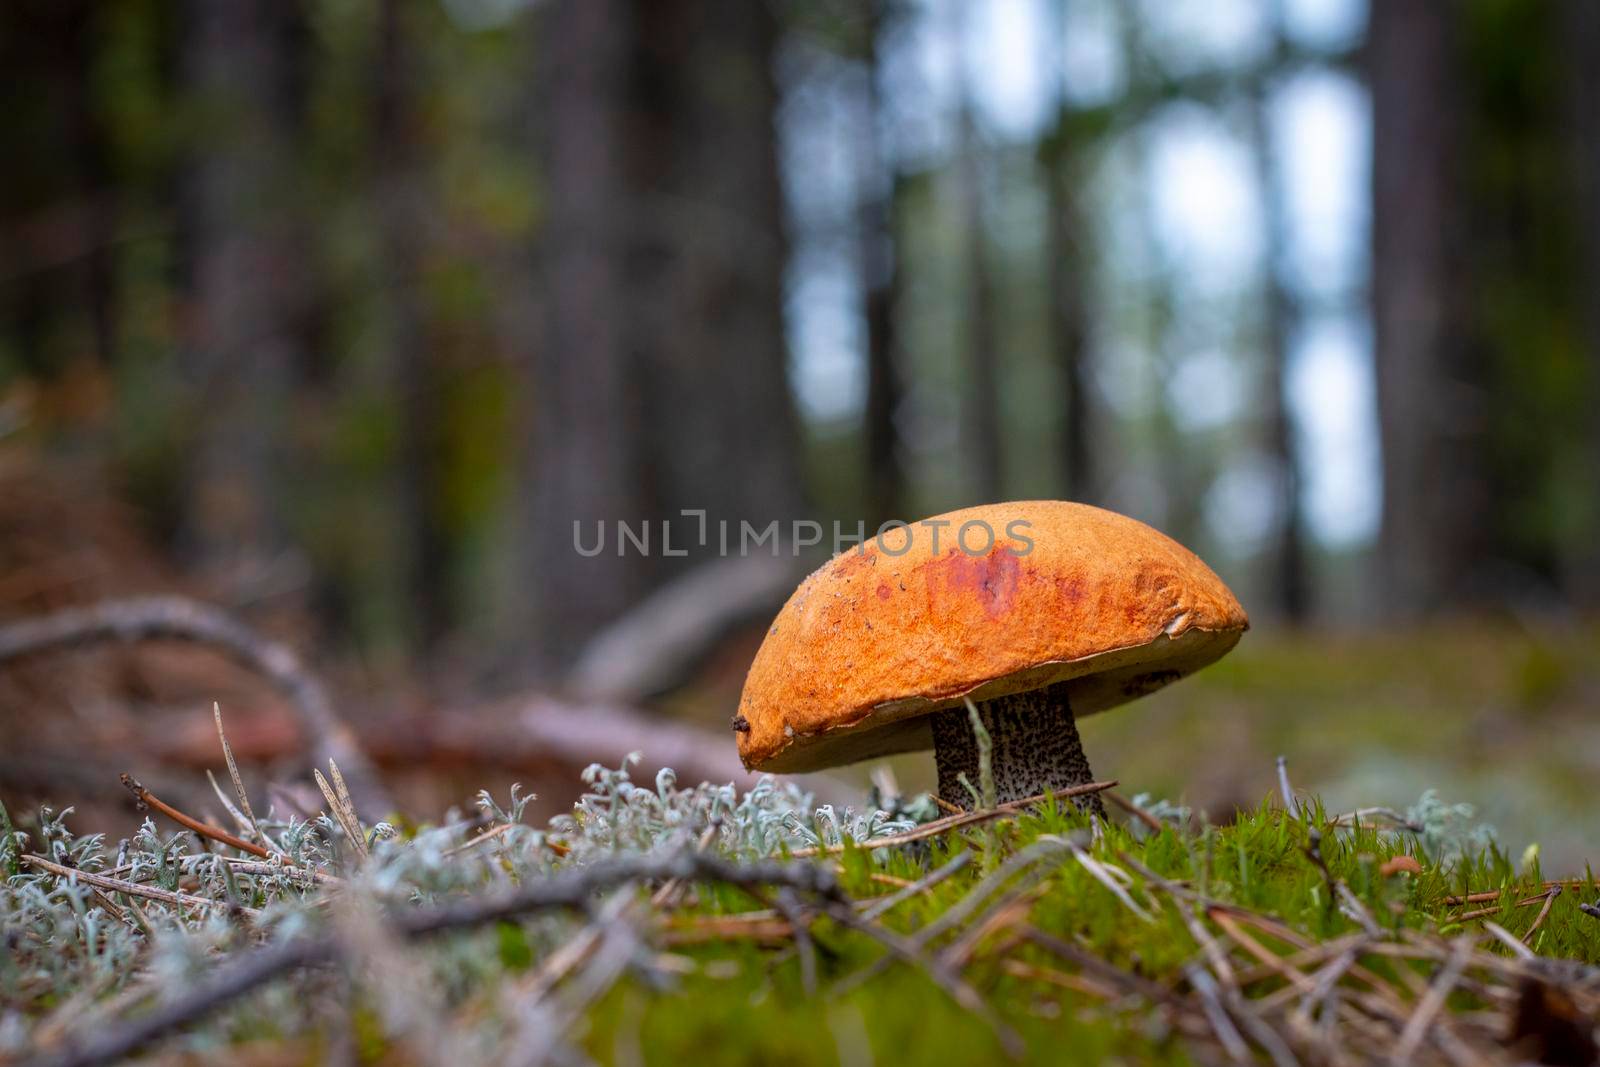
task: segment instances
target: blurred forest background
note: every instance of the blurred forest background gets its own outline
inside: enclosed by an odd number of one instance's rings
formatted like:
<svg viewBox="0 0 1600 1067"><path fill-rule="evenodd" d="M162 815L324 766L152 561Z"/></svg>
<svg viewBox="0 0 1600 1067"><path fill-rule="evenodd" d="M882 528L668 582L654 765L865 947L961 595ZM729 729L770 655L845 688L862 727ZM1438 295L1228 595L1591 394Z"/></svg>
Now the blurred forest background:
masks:
<svg viewBox="0 0 1600 1067"><path fill-rule="evenodd" d="M230 608L334 670L353 716L536 689L695 716L721 729L765 617L807 566L719 568L708 551L579 557L572 522L810 519L851 528L1002 498L1070 497L1136 515L1193 547L1236 589L1258 626L1232 664L1085 731L1091 755L1118 775L1218 809L1265 793L1275 747L1311 763L1311 782L1359 802L1396 804L1441 784L1530 833L1599 770L1600 591L1600 4L1577 0L1146 0L10 0L0 18L0 622L127 592L181 589ZM83 655L0 674L13 735L55 755L5 762L0 781L17 790L70 764L88 722L118 745L141 736L182 670L101 664L92 700L65 677ZM206 708L219 683L202 670L184 694Z"/></svg>

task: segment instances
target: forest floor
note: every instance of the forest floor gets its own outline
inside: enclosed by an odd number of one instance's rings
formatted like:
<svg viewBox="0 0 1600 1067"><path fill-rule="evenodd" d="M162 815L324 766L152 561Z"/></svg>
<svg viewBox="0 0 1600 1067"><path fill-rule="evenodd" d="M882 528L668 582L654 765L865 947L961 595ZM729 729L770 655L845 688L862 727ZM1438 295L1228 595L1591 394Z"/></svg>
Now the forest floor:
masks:
<svg viewBox="0 0 1600 1067"><path fill-rule="evenodd" d="M1403 809L1429 788L1454 801L1471 801L1478 819L1494 827L1503 846L1517 854L1537 844L1547 870L1578 874L1600 851L1594 835L1596 786L1600 765L1600 624L1551 628L1465 622L1397 632L1252 632L1222 661L1175 686L1080 723L1085 748L1094 769L1122 780L1127 790L1172 799L1222 822L1275 793L1274 758L1286 754L1298 780L1313 788L1334 811L1380 804ZM933 786L932 760L918 755L895 760L894 769L908 789Z"/></svg>
<svg viewBox="0 0 1600 1067"><path fill-rule="evenodd" d="M0 815L0 924L8 949L0 977L0 1056L32 1064L104 1064L138 1052L159 1063L199 1062L223 1053L240 1063L767 1063L1130 1062L1417 1063L1592 1062L1600 988L1600 891L1590 873L1573 882L1547 881L1535 852L1514 859L1497 849L1467 809L1426 796L1410 807L1333 813L1280 778L1278 796L1215 826L1174 805L1112 798L1113 821L1096 827L1068 800L918 823L910 813L817 809L794 786L767 782L747 794L592 767L575 810L537 828L524 822L524 798L481 798L479 816L436 826L363 825L331 772L327 814L308 823L256 818L238 775L216 791L235 825L185 830L149 796L156 813L123 841L77 836L57 813Z"/></svg>

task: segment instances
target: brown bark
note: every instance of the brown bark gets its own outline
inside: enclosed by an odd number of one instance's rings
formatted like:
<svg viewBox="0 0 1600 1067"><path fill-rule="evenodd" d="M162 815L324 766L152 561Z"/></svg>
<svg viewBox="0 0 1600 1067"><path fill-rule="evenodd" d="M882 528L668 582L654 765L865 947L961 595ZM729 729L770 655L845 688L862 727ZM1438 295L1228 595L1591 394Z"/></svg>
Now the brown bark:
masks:
<svg viewBox="0 0 1600 1067"><path fill-rule="evenodd" d="M957 180L965 249L966 350L968 381L966 390L965 443L974 502L994 502L1003 498L1003 448L1000 415L1000 359L996 300L987 244L979 138L969 101L964 98L959 118L960 138Z"/></svg>
<svg viewBox="0 0 1600 1067"><path fill-rule="evenodd" d="M1588 516L1575 551L1570 552L1567 580L1574 603L1591 613L1600 609L1600 419L1592 415L1600 410L1600 299L1595 298L1600 282L1600 6L1586 0L1565 0L1562 26L1567 64L1567 94L1574 181L1572 187L1577 199L1582 255L1576 275L1578 305L1584 315L1582 344L1587 358L1589 399L1588 439L1581 447L1587 461L1579 466L1590 474L1585 501Z"/></svg>
<svg viewBox="0 0 1600 1067"><path fill-rule="evenodd" d="M1047 325L1050 349L1059 370L1062 389L1061 464L1064 498L1087 503L1097 503L1096 470L1090 400L1088 258L1084 255L1087 221L1081 212L1078 189L1085 180L1078 163L1081 146L1075 143L1072 128L1072 106L1065 96L1065 86L1057 86L1058 99L1055 125L1040 146L1046 195L1045 268L1049 306ZM1065 56L1060 46L1066 35L1065 0L1055 0L1052 28L1058 46L1054 57L1058 68L1065 72Z"/></svg>
<svg viewBox="0 0 1600 1067"><path fill-rule="evenodd" d="M704 507L712 514L762 521L796 516L803 503L799 485L798 432L787 386L782 277L787 257L773 118L778 99L771 71L778 30L771 6L734 0L634 0L637 26L630 76L628 140L634 238L628 254L635 339L646 398L646 441L652 506L665 517L684 507Z"/></svg>
<svg viewBox="0 0 1600 1067"><path fill-rule="evenodd" d="M96 110L95 50L102 30L99 7L85 0L21 0L0 14L0 66L7 74L0 96L5 135L12 148L0 180L0 322L25 370L48 378L85 359L108 365L114 357L117 291L111 262L117 215L110 134Z"/></svg>
<svg viewBox="0 0 1600 1067"><path fill-rule="evenodd" d="M304 20L298 4L277 0L195 1L184 14L183 81L202 118L183 164L180 209L183 231L183 284L187 301L182 360L193 402L188 415L193 437L183 503L182 537L196 562L226 583L255 576L286 544L280 496L287 474L284 447L294 373L304 364L308 306L307 253L298 213L303 199L293 173L303 108Z"/></svg>
<svg viewBox="0 0 1600 1067"><path fill-rule="evenodd" d="M1278 508L1281 518L1276 544L1270 548L1270 587L1278 615L1290 623L1305 623L1312 610L1312 588L1301 499L1302 467L1289 400L1287 377L1290 337L1299 310L1283 274L1289 239L1280 159L1270 122L1270 82L1255 87L1251 116L1258 185L1261 192L1266 233L1263 335L1265 360L1262 391L1264 405L1266 449L1275 459L1279 474ZM1288 50L1280 33L1275 32L1275 54L1281 64Z"/></svg>
<svg viewBox="0 0 1600 1067"><path fill-rule="evenodd" d="M643 589L637 559L581 558L573 548L574 524L634 520L638 506L639 420L623 325L630 312L624 296L624 215L630 202L626 183L624 114L629 40L634 30L628 0L567 0L553 5L540 25L546 118L545 168L549 199L561 209L552 213L541 242L548 315L546 338L534 350L530 420L532 431L527 549L520 591L539 640L554 655L611 618Z"/></svg>
<svg viewBox="0 0 1600 1067"><path fill-rule="evenodd" d="M1380 608L1392 617L1413 617L1464 597L1487 550L1488 494L1480 459L1484 401L1458 317L1463 313L1462 249L1453 245L1461 222L1459 84L1455 67L1455 8L1425 0L1390 0L1373 6L1369 35L1370 77L1374 108L1373 149L1372 289L1379 409L1384 461L1383 520L1379 546Z"/></svg>
<svg viewBox="0 0 1600 1067"><path fill-rule="evenodd" d="M878 40L882 32L885 3L872 0L867 20L860 125L860 199L857 206L858 255L866 330L867 388L864 417L868 494L868 523L875 528L886 520L902 518L906 500L906 475L897 418L905 398L905 380L898 363L896 313L901 274L896 236L897 217L903 183L895 165L884 160L885 147L879 134L882 119L879 82Z"/></svg>
<svg viewBox="0 0 1600 1067"><path fill-rule="evenodd" d="M1061 443L1064 498L1087 503L1096 503L1095 467L1089 397L1088 313L1084 294L1086 265L1082 252L1081 219L1073 186L1079 178L1070 160L1071 147L1053 144L1046 173L1046 269L1050 297L1049 320L1050 346L1059 370L1063 390Z"/></svg>
<svg viewBox="0 0 1600 1067"><path fill-rule="evenodd" d="M422 283L430 209L427 197L424 148L417 110L417 63L407 5L398 0L383 0L379 12L379 51L376 69L374 132L376 196L383 233L382 286L389 318L389 350L402 423L396 476L403 573L402 587L408 601L412 640L421 653L431 650L450 627L448 580L451 547L438 505L443 493L438 455L441 416L437 409L439 388Z"/></svg>
<svg viewBox="0 0 1600 1067"><path fill-rule="evenodd" d="M786 256L772 119L776 96L769 68L777 30L768 6L729 0L563 0L545 19L550 201L558 205L544 238L551 322L535 368L531 552L523 566L546 652L562 657L632 602L690 562L661 552L661 521L676 520L675 549L699 528L679 511L704 508L709 524L795 517L801 506L797 429L789 401L782 316L782 272ZM592 544L596 523L651 521L653 552L617 557L615 543L591 560L573 550L574 520Z"/></svg>

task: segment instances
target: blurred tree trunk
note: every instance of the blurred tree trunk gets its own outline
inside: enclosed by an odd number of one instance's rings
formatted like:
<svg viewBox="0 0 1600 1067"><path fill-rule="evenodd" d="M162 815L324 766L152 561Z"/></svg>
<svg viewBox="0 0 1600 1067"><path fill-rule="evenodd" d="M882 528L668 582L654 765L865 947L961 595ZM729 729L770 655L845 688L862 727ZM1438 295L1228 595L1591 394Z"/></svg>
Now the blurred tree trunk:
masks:
<svg viewBox="0 0 1600 1067"><path fill-rule="evenodd" d="M788 255L774 125L777 97L772 70L778 30L771 5L735 0L636 0L628 123L629 188L631 320L644 390L651 507L665 518L684 508L706 508L710 515L759 522L796 517L802 508L797 424L789 393L783 311L783 277ZM651 561L673 567L670 557Z"/></svg>
<svg viewBox="0 0 1600 1067"><path fill-rule="evenodd" d="M189 415L192 444L184 487L180 536L193 561L239 593L239 583L258 581L285 546L283 491L289 479L285 444L291 435L290 405L296 371L305 365L309 299L308 254L300 216L304 194L295 177L304 108L307 28L301 6L287 0L194 0L185 11L181 60L183 88L198 120L180 167L181 283L185 298L183 369L194 400Z"/></svg>
<svg viewBox="0 0 1600 1067"><path fill-rule="evenodd" d="M1085 286L1086 262L1082 254L1082 220L1075 189L1081 178L1076 166L1073 148L1065 140L1065 132L1058 132L1046 143L1046 226L1045 241L1046 271L1049 296L1049 342L1061 375L1063 390L1062 442L1063 498L1089 503L1097 501L1089 389L1088 313ZM1058 120L1058 131L1066 124L1064 116Z"/></svg>
<svg viewBox="0 0 1600 1067"><path fill-rule="evenodd" d="M1568 560L1569 584L1576 602L1590 613L1600 611L1600 297L1600 152L1600 6L1589 0L1565 0L1562 25L1566 62L1566 119L1570 133L1567 140L1573 154L1573 191L1577 198L1581 251L1574 295L1583 318L1581 346L1587 373L1587 440L1582 444L1575 470L1588 472L1579 509L1583 517Z"/></svg>
<svg viewBox="0 0 1600 1067"><path fill-rule="evenodd" d="M93 32L94 4L86 2L67 6L80 9L80 31L75 35L74 68L70 91L66 97L70 132L68 140L77 178L73 192L83 205L84 217L82 225L85 244L80 264L82 303L90 328L91 353L102 365L110 367L116 356L117 287L114 262L117 224L117 181L113 172L108 130L102 121L95 66L97 38Z"/></svg>
<svg viewBox="0 0 1600 1067"><path fill-rule="evenodd" d="M409 6L400 0L382 0L379 12L379 52L376 67L374 134L374 171L383 242L381 290L387 305L390 355L400 410L398 504L404 573L403 584L413 623L411 636L419 652L430 652L451 626L448 581L452 550L439 507L444 492L439 462L441 416L438 409L440 389L423 288L425 245L430 228L423 139L417 102L419 70Z"/></svg>
<svg viewBox="0 0 1600 1067"><path fill-rule="evenodd" d="M880 130L883 119L880 99L878 42L883 30L885 0L871 0L867 19L858 153L860 197L857 208L858 252L867 336L867 390L864 416L868 483L868 522L874 527L892 518L902 518L906 502L906 476L897 421L905 396L905 384L898 362L895 314L901 277L896 232L903 180L895 165L886 161Z"/></svg>
<svg viewBox="0 0 1600 1067"><path fill-rule="evenodd" d="M1463 88L1455 73L1455 7L1426 0L1388 0L1372 7L1369 34L1370 79L1373 104L1373 302L1379 409L1383 448L1383 517L1379 548L1380 596L1384 612L1401 619L1434 610L1461 599L1478 562L1485 557L1489 498L1479 451L1484 434L1483 397L1459 321L1465 292L1460 267L1463 250L1455 244L1462 216L1459 130Z"/></svg>
<svg viewBox="0 0 1600 1067"><path fill-rule="evenodd" d="M1081 211L1078 192L1085 180L1080 163L1082 149L1075 136L1072 107L1063 84L1056 86L1057 104L1054 126L1039 144L1046 198L1045 269L1049 307L1047 325L1049 345L1059 369L1063 390L1061 455L1064 498L1093 504L1098 498L1090 404L1088 278L1088 261L1084 251L1087 222ZM1063 82L1065 77L1066 0L1054 0L1053 9L1054 62Z"/></svg>
<svg viewBox="0 0 1600 1067"><path fill-rule="evenodd" d="M615 557L613 543L598 558L583 558L574 550L575 526L583 524L585 545L594 545L594 524L634 520L642 509L639 393L623 328L629 313L624 240L630 203L625 161L629 45L634 28L628 0L566 0L552 5L539 27L545 108L547 197L561 208L550 215L541 244L549 324L543 343L536 346L532 385L531 491L523 495L531 505L519 593L525 599L541 647L555 661L644 591L639 559Z"/></svg>
<svg viewBox="0 0 1600 1067"><path fill-rule="evenodd" d="M665 554L660 522L674 521L672 551L704 556L716 550L718 520L729 522L736 546L741 520L756 526L798 515L803 502L795 418L789 401L782 313L782 274L787 261L772 118L777 99L770 67L777 33L769 6L734 0L559 0L543 20L549 199L555 206L543 238L550 323L534 369L530 506L522 583L545 655L557 659L691 560ZM651 521L650 552L618 554L616 522ZM573 545L576 521L587 549L595 544L597 521L607 528L605 552L588 559ZM679 515L682 509L706 510L710 548L698 547L698 521Z"/></svg>
<svg viewBox="0 0 1600 1067"><path fill-rule="evenodd" d="M1284 274L1290 237L1279 149L1273 132L1270 112L1272 83L1270 78L1254 87L1251 109L1251 133L1266 232L1263 323L1265 370L1262 392L1267 452L1272 456L1278 472L1280 526L1276 544L1271 547L1270 588L1278 615L1293 624L1304 623L1312 611L1312 593L1301 498L1302 468L1288 393L1288 368L1291 336L1298 312ZM1277 24L1281 16L1273 3L1271 12L1276 69L1283 67L1288 47Z"/></svg>
<svg viewBox="0 0 1600 1067"><path fill-rule="evenodd" d="M85 0L22 0L0 13L0 68L7 72L0 96L5 141L14 149L0 173L0 242L6 251L0 265L0 320L25 371L49 377L84 359L108 366L114 357L117 288L112 267L116 221L115 175L108 133L99 117L95 64L101 29L98 6Z"/></svg>
<svg viewBox="0 0 1600 1067"><path fill-rule="evenodd" d="M1374 302L1379 398L1385 465L1382 593L1395 616L1464 608L1558 611L1580 599L1573 560L1588 553L1594 526L1582 517L1593 497L1592 445L1594 414L1583 390L1591 379L1583 339L1596 279L1584 265L1582 197L1576 196L1569 85L1591 62L1577 45L1582 29L1563 26L1561 5L1482 3L1450 5L1400 0L1374 6L1370 42L1374 112Z"/></svg>
<svg viewBox="0 0 1600 1067"><path fill-rule="evenodd" d="M979 136L968 93L964 92L958 118L959 130L957 177L965 255L966 311L966 343L968 386L964 391L966 402L964 439L971 472L972 503L999 501L1003 495L1002 436L1000 416L1000 361L997 315L993 278L990 268L984 212Z"/></svg>

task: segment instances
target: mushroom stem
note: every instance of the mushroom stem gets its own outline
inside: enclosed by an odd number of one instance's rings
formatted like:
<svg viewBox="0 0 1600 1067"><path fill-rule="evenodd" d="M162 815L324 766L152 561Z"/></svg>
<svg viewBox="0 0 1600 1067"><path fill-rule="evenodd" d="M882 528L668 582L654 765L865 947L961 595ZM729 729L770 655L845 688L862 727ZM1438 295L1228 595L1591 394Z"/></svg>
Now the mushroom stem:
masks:
<svg viewBox="0 0 1600 1067"><path fill-rule="evenodd" d="M1094 781L1063 685L1000 697L977 705L979 716L991 740L991 767L998 803L1004 803ZM934 713L931 718L941 798L966 810L975 807L974 798L957 776L964 774L974 788L981 788L979 748L965 704ZM1074 798L1079 807L1105 819L1105 810L1098 794Z"/></svg>

